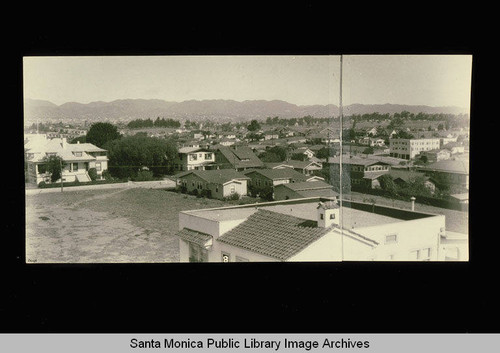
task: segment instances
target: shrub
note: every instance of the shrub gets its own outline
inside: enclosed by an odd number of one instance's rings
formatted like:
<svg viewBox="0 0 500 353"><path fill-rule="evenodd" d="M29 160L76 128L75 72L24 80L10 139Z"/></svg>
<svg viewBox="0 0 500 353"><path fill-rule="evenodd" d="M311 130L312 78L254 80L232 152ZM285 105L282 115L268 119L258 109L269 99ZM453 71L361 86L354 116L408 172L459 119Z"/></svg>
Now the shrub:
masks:
<svg viewBox="0 0 500 353"><path fill-rule="evenodd" d="M113 178L110 173L107 169L102 172L102 177L106 180L113 180Z"/></svg>
<svg viewBox="0 0 500 353"><path fill-rule="evenodd" d="M149 181L153 180L153 174L151 171L147 170L142 170L137 173L137 176L133 177L132 180L135 181Z"/></svg>
<svg viewBox="0 0 500 353"><path fill-rule="evenodd" d="M207 198L211 198L211 190L203 189L201 192L201 196Z"/></svg>
<svg viewBox="0 0 500 353"><path fill-rule="evenodd" d="M96 180L98 176L96 168L91 168L88 170L88 174L91 180L94 181Z"/></svg>
<svg viewBox="0 0 500 353"><path fill-rule="evenodd" d="M198 196L198 191L197 189L193 189L193 190L188 192L189 195Z"/></svg>
<svg viewBox="0 0 500 353"><path fill-rule="evenodd" d="M230 200L238 200L240 199L240 195L239 194L235 192L236 193L231 194L228 198Z"/></svg>
<svg viewBox="0 0 500 353"><path fill-rule="evenodd" d="M39 188L45 188L47 184L46 183L45 181L41 181L38 185Z"/></svg>

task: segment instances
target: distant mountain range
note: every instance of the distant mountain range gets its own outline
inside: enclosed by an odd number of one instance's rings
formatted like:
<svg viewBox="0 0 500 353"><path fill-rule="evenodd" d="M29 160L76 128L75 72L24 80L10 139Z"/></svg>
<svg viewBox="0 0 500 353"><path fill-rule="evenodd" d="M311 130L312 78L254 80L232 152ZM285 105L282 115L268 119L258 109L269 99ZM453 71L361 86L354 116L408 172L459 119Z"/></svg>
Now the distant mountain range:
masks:
<svg viewBox="0 0 500 353"><path fill-rule="evenodd" d="M339 116L339 107L333 104L325 105L306 105L300 106L280 100L248 100L241 102L230 100L189 100L181 102L173 102L157 99L124 99L108 102L98 101L85 104L74 102L70 102L58 105L48 101L26 98L24 105L24 111L25 119L29 120L34 119L55 118L62 119L75 118L85 120L99 120L104 118L113 119L140 119L160 117L164 118L187 119L195 120L205 118L230 119L241 120L260 119L277 116L284 118L297 118L309 115L315 117ZM420 105L381 104L376 105L368 104L353 104L344 107L344 115L361 114L378 112L382 114L406 111L413 113L441 113L452 114L469 113L460 107L435 107Z"/></svg>

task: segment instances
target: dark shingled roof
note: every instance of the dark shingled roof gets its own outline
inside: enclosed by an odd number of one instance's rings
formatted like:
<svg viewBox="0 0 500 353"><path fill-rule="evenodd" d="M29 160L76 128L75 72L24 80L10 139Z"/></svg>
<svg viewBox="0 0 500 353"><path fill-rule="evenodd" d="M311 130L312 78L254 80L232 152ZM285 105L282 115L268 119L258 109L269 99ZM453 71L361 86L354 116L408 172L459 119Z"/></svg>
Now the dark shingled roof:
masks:
<svg viewBox="0 0 500 353"><path fill-rule="evenodd" d="M323 228L317 227L317 222L270 211L260 209L255 213L247 218L248 219L220 237L216 240L227 244L238 247L280 260L286 260L293 256L332 230L334 226L327 228Z"/></svg>
<svg viewBox="0 0 500 353"><path fill-rule="evenodd" d="M208 241L212 239L212 236L208 234L192 230L187 228L183 228L182 230L177 233L177 236L189 242L195 243L199 245L204 246Z"/></svg>
<svg viewBox="0 0 500 353"><path fill-rule="evenodd" d="M331 189L334 187L333 186L323 181L310 181L312 182L307 182L289 183L277 185L276 187L283 187L288 188L295 191L314 190L319 189Z"/></svg>
<svg viewBox="0 0 500 353"><path fill-rule="evenodd" d="M177 178L181 178L187 175L192 174L196 175L207 182L217 184L223 184L231 180L236 179L250 179L241 173L231 169L221 169L219 170L192 170L179 173L174 176Z"/></svg>
<svg viewBox="0 0 500 353"><path fill-rule="evenodd" d="M235 148L231 148L223 146L220 146L218 149L221 154L233 165L237 168L254 168L263 167L263 163L254 153L251 148L244 146L239 146Z"/></svg>
<svg viewBox="0 0 500 353"><path fill-rule="evenodd" d="M309 177L293 169L289 168L285 168L281 169L255 169L249 170L244 172L245 176L254 172L262 175L267 178L272 179L281 179L290 178L296 180L302 181L306 181Z"/></svg>

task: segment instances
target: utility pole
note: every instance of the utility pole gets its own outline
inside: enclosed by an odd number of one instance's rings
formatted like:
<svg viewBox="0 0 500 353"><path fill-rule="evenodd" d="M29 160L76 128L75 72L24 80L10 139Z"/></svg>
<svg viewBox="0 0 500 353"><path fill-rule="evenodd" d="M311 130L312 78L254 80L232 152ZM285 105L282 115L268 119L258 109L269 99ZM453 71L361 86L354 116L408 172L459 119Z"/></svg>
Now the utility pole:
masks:
<svg viewBox="0 0 500 353"><path fill-rule="evenodd" d="M340 147L339 170L340 176L339 181L340 191L339 189L340 198L340 202L339 206L340 206L339 212L341 233L342 245L342 260L344 260L344 247L343 222L343 184L342 180L343 176L343 166L342 162L343 156L343 117L342 94L342 75L343 57L344 56L340 55L340 69L339 100L339 110L340 132Z"/></svg>
<svg viewBox="0 0 500 353"><path fill-rule="evenodd" d="M62 163L62 159L58 160L60 161L60 171L61 187L61 192L63 192L63 174Z"/></svg>

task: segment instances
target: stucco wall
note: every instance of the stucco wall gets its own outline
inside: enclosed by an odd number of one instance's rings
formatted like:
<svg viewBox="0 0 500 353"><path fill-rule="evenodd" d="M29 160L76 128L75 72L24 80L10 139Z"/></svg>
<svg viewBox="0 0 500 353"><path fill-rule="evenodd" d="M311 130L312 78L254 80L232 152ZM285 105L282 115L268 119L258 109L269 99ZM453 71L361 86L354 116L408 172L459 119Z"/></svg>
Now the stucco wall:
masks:
<svg viewBox="0 0 500 353"><path fill-rule="evenodd" d="M330 232L314 242L304 249L299 253L287 260L291 262L302 261L342 261L342 237L340 233L336 232Z"/></svg>
<svg viewBox="0 0 500 353"><path fill-rule="evenodd" d="M399 261L412 261L423 260L425 257L423 253L424 249L430 248L430 261L442 260L442 254L439 254L439 249L440 235L445 228L445 216L438 215L420 219L407 221L403 221L375 226L353 229L358 233L368 237L380 243L373 252L373 260L388 261L392 260ZM358 254L350 254L347 248L345 248L344 255L346 259L357 258ZM396 241L385 242L388 235L396 235ZM416 249L420 251L421 259L414 259Z"/></svg>

